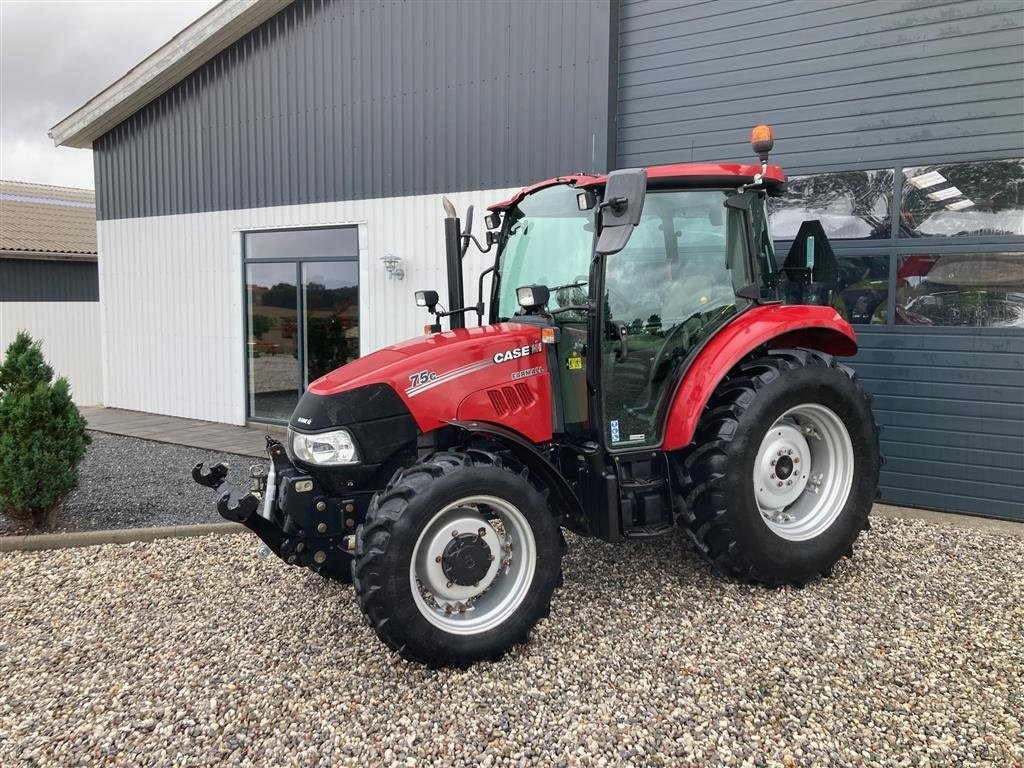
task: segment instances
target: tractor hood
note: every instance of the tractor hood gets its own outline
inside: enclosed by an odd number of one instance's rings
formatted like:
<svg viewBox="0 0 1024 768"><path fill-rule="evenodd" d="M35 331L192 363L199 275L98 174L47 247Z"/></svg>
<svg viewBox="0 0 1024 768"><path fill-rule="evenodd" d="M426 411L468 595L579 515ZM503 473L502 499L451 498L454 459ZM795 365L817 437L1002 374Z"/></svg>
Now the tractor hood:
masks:
<svg viewBox="0 0 1024 768"><path fill-rule="evenodd" d="M393 345L360 358L312 382L296 408L290 424L294 429L312 432L345 426L352 421L368 421L391 417L398 408L407 409L421 432L431 431L456 418L500 422L517 429L536 441L550 439L552 429L548 354L538 326L519 323L500 323L491 325L432 334ZM535 419L534 413L543 412L543 418Z"/></svg>

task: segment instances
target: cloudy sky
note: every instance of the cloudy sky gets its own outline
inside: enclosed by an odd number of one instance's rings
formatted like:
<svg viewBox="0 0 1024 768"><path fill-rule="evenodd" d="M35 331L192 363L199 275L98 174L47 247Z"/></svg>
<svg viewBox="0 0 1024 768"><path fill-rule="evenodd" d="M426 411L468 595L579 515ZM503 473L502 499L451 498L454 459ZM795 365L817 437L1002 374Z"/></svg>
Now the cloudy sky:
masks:
<svg viewBox="0 0 1024 768"><path fill-rule="evenodd" d="M56 148L46 134L49 128L97 94L199 16L216 4L217 0L0 0L0 175L1 179L93 188L92 152L82 149Z"/></svg>

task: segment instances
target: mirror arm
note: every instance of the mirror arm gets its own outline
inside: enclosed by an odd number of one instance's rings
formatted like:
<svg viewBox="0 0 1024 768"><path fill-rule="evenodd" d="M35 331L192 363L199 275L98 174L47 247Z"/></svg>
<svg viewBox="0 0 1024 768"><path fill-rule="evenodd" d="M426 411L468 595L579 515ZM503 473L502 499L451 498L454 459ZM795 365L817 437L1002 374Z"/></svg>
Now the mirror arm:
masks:
<svg viewBox="0 0 1024 768"><path fill-rule="evenodd" d="M497 272L497 265L492 265L492 266L482 271L479 276L478 281L478 300L477 305L478 323L479 327L483 325L483 311L484 307L483 296L483 289L484 277L489 274Z"/></svg>
<svg viewBox="0 0 1024 768"><path fill-rule="evenodd" d="M468 250L470 242L474 243L480 252L486 254L492 249L493 243L484 248L479 241L473 234L463 233L461 236L463 240L462 257L464 258Z"/></svg>

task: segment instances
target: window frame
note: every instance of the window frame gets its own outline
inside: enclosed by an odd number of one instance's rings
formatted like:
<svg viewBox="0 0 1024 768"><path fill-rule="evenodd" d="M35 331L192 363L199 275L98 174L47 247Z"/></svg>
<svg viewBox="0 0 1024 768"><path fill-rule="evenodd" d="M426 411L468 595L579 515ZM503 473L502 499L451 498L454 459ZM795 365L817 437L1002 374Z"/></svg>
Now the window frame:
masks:
<svg viewBox="0 0 1024 768"><path fill-rule="evenodd" d="M300 398L304 391L302 382L306 368L304 317L305 305L302 288L303 264L307 262L356 262L358 275L360 243L360 224L347 224L285 227L267 227L239 230L241 255L242 317L243 328L242 345L244 367L243 386L243 398L245 405L245 418L247 422L278 425L286 425L288 420L253 415L250 400L250 352L249 348L251 307L247 274L249 265L290 264L294 267L296 300L297 393ZM252 258L247 255L248 236L265 233L291 233L314 230L335 230L351 229L356 231L356 253L350 256L296 256L276 258Z"/></svg>
<svg viewBox="0 0 1024 768"><path fill-rule="evenodd" d="M903 172L905 168L937 164L941 162L983 162L1020 161L1020 157L971 158L951 160L908 161L892 166L891 213L889 238L865 239L829 239L837 258L889 255L889 276L886 323L875 325L854 325L854 329L884 329L891 332L914 333L947 333L952 332L991 333L1024 332L1020 329L980 326L922 326L897 324L895 320L897 271L900 257L925 252L940 255L944 253L1017 253L1024 259L1024 236L1010 235L966 235L910 237L900 235L899 229L902 206ZM776 255L788 252L794 240L773 238ZM871 168L830 169L818 171L820 175L858 170L887 170L876 166ZM794 176L816 175L814 171L802 171Z"/></svg>

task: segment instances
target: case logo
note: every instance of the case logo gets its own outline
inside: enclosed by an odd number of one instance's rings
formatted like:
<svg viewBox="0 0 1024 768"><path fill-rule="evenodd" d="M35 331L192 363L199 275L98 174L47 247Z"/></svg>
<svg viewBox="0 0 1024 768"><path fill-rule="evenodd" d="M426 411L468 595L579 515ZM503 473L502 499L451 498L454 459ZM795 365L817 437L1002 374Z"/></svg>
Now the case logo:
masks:
<svg viewBox="0 0 1024 768"><path fill-rule="evenodd" d="M495 353L492 358L494 363L498 364L521 358L526 357L541 351L543 347L542 342L534 342L534 343L501 352Z"/></svg>

